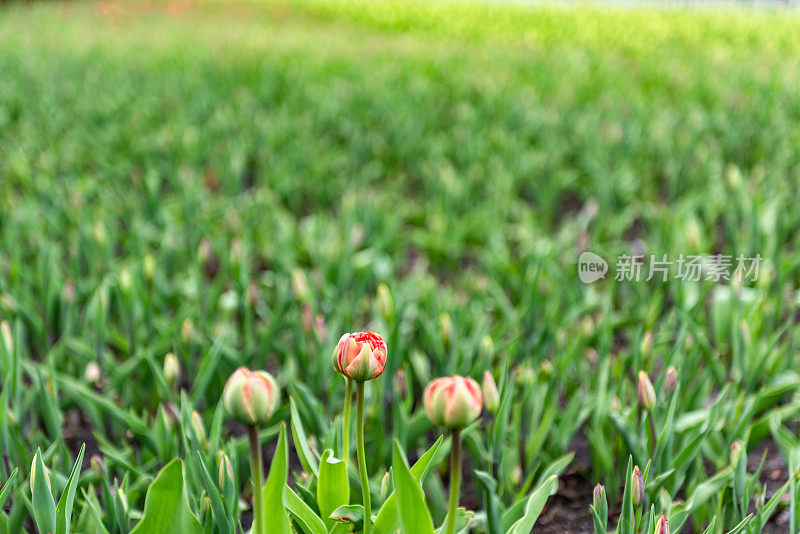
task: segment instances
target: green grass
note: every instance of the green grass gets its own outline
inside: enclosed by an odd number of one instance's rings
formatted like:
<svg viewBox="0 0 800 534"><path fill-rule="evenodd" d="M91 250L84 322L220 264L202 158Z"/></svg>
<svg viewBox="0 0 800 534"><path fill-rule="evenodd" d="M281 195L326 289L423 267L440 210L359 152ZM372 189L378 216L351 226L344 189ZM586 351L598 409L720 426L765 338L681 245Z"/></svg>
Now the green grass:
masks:
<svg viewBox="0 0 800 534"><path fill-rule="evenodd" d="M81 441L104 458L106 473L85 472L80 485L109 488L126 474L127 516L119 518L112 493L99 493L102 522L112 532L137 518L148 482L173 457L195 458L183 432L169 424L162 408L172 402L184 423L195 408L212 424L224 380L239 365L270 369L287 393L274 420L289 419L288 394L296 400L307 433L316 436L320 453L337 439L332 418L340 413L344 387L331 371L330 355L340 333L369 328L384 334L390 350L387 372L367 390L367 446L375 499L397 436L412 458L431 445L434 436L417 399L429 379L455 372L479 378L485 368L517 377L505 437L476 431L464 439L470 466L496 473L502 502L509 505L573 450L588 441L589 457L570 462L589 488L603 481L615 510L629 457L643 468L652 459L646 496L657 512L680 519L672 500L689 498L714 472L722 473L711 497L688 508L687 532L718 516L714 532L727 531L744 517L727 464L729 447L736 438L785 458L784 473L796 470L800 391L795 320L798 302L800 210L793 209L800 184L800 15L791 10L614 8L310 0L290 3L19 3L0 9L0 315L14 347L0 343L0 377L8 409L0 409L1 482L18 466L7 525L32 530L28 475L37 445L63 488ZM649 254L760 254L764 259L759 280L737 298L709 283L613 281L613 258L641 247ZM657 454L636 401L636 374L644 368L657 386L656 430L667 429ZM612 261L612 277L590 286L578 281L576 261L584 247ZM243 482L247 466L241 428L226 426L219 441L206 443L209 463L219 447L238 452L237 472ZM446 508L447 473L433 473L424 488L437 526ZM161 363L170 350L181 360L184 399L162 379ZM659 388L669 365L678 368L679 393L666 399ZM381 314L375 292L382 281L392 292L391 314ZM200 514L203 485L197 477L188 482L191 506ZM796 480L781 505L799 522ZM404 369L410 389L404 397L391 386L397 369ZM309 295L292 293L292 272L303 273ZM99 362L102 378L90 385L85 376L89 363ZM304 325L304 316L324 320L328 335ZM654 350L641 350L641 339L652 330ZM76 515L90 502L78 491ZM746 486L756 495L758 476ZM767 499L779 487L767 482Z"/></svg>

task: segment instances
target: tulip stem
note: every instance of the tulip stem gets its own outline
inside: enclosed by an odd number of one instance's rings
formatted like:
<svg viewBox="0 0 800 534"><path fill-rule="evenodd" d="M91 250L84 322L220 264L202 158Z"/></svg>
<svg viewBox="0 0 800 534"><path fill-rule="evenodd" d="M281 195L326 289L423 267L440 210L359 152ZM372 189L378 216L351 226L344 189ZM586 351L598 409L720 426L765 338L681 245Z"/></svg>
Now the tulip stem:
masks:
<svg viewBox="0 0 800 534"><path fill-rule="evenodd" d="M445 534L453 534L455 531L455 519L458 503L460 491L462 470L462 452L461 433L459 429L453 429L451 433L450 479L449 498L449 507L444 530Z"/></svg>
<svg viewBox="0 0 800 534"><path fill-rule="evenodd" d="M364 509L363 534L369 534L371 525L371 500L364 448L364 382L359 381L357 384L357 452L362 492L363 505Z"/></svg>
<svg viewBox="0 0 800 534"><path fill-rule="evenodd" d="M262 461L258 428L255 426L248 426L248 432L250 456L253 491L253 520L251 530L252 534L266 534L266 518L264 514Z"/></svg>
<svg viewBox="0 0 800 534"><path fill-rule="evenodd" d="M349 463L350 455L350 422L352 391L352 381L350 378L346 378L346 391L344 404L343 417L342 452L341 453L342 459L344 463L346 472Z"/></svg>

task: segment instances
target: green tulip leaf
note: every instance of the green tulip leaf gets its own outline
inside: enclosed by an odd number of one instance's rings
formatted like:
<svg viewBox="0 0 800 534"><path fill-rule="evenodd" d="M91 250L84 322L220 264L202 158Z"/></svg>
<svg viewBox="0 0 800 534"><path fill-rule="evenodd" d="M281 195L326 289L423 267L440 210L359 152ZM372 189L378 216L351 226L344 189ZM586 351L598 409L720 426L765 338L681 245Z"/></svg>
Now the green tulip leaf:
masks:
<svg viewBox="0 0 800 534"><path fill-rule="evenodd" d="M201 530L200 521L192 514L189 504L183 469L183 462L179 459L174 459L163 468L151 483L146 494L144 509L141 519L130 534L199 534Z"/></svg>
<svg viewBox="0 0 800 534"><path fill-rule="evenodd" d="M290 488L287 485L284 490L284 498L287 509L298 523L305 534L327 534L328 531L324 522L316 514L309 505Z"/></svg>
<svg viewBox="0 0 800 534"><path fill-rule="evenodd" d="M419 482L414 478L409 469L398 442L395 439L393 454L393 468L395 487L395 491L397 495L397 508L402 532L418 534L434 534L434 529L433 523L425 502L425 497Z"/></svg>
<svg viewBox="0 0 800 534"><path fill-rule="evenodd" d="M349 482L345 463L341 460L334 458L332 449L327 449L323 453L319 466L319 474L317 488L317 499L320 512L328 528L332 528L336 522L329 518L334 510L349 503Z"/></svg>
<svg viewBox="0 0 800 534"><path fill-rule="evenodd" d="M286 424L282 422L277 446L274 453L268 477L264 487L264 501L266 521L270 528L270 533L281 534L291 534L291 528L284 502L284 491L288 475L288 448L286 432Z"/></svg>

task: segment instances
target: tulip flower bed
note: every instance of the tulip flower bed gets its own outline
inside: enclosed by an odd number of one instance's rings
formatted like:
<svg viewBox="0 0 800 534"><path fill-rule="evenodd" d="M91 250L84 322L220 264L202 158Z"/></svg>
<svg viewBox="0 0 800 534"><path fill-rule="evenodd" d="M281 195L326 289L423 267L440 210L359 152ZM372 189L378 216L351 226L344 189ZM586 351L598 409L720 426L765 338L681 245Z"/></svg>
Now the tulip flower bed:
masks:
<svg viewBox="0 0 800 534"><path fill-rule="evenodd" d="M129 2L12 4L0 12L0 534L301 533L607 533L800 533L800 291L800 211L793 209L800 184L800 16L792 10L700 10L305 0L296 2ZM616 257L721 254L762 258L758 277L685 280L670 276L617 277ZM606 277L584 283L578 275L578 257L588 250L609 263Z"/></svg>

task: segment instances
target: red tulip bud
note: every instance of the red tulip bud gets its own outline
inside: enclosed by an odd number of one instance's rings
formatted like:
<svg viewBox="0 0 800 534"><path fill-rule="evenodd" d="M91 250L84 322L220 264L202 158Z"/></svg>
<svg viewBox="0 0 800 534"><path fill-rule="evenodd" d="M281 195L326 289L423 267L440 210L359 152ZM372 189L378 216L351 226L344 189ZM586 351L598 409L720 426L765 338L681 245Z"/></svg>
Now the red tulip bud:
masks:
<svg viewBox="0 0 800 534"><path fill-rule="evenodd" d="M668 521L665 515L661 515L657 522L655 527L654 534L668 534L670 533Z"/></svg>
<svg viewBox="0 0 800 534"><path fill-rule="evenodd" d="M384 370L387 360L387 348L382 338L377 334L370 332L347 333L341 337L333 354L333 363L336 370L351 379L362 382L377 378Z"/></svg>
<svg viewBox="0 0 800 534"><path fill-rule="evenodd" d="M266 423L274 412L277 406L280 394L278 384L272 376L265 371L252 371L241 366L231 376L224 387L223 396L223 401L226 409L233 418L243 424L257 426Z"/></svg>
<svg viewBox="0 0 800 534"><path fill-rule="evenodd" d="M634 467L631 478L631 491L634 505L637 507L641 506L644 500L645 492L643 476L638 465Z"/></svg>
<svg viewBox="0 0 800 534"><path fill-rule="evenodd" d="M672 366L671 366L666 369L664 383L663 387L664 394L668 396L677 388L678 378L677 370Z"/></svg>
<svg viewBox="0 0 800 534"><path fill-rule="evenodd" d="M482 408L483 398L480 388L475 380L456 375L455 376L438 378L429 383L423 394L424 405L429 418L434 424L451 429L461 429L468 425L479 416Z"/></svg>

